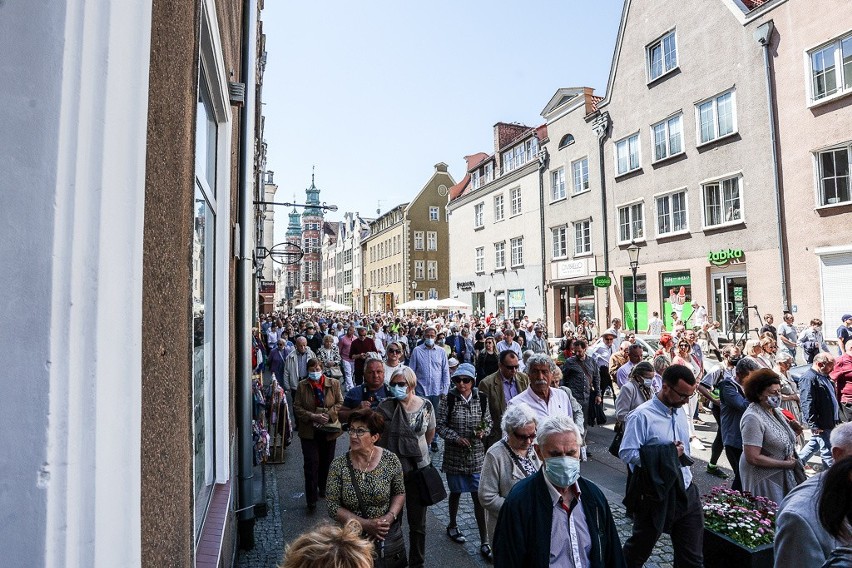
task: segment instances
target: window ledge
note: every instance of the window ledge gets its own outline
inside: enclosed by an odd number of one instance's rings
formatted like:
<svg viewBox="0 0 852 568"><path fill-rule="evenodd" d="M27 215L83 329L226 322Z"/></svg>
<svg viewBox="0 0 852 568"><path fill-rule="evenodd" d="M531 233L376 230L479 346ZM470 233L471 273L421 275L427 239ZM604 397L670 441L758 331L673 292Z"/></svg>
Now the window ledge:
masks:
<svg viewBox="0 0 852 568"><path fill-rule="evenodd" d="M474 231L479 231L484 229L485 227L484 225L474 226Z"/></svg>
<svg viewBox="0 0 852 568"><path fill-rule="evenodd" d="M505 218L504 216L503 218L499 219L495 219L494 223L502 222Z"/></svg>
<svg viewBox="0 0 852 568"><path fill-rule="evenodd" d="M559 202L564 201L567 199L567 196L565 196L552 200L548 203L551 204L551 205Z"/></svg>
<svg viewBox="0 0 852 568"><path fill-rule="evenodd" d="M720 141L722 141L735 136L739 133L737 129L723 136L718 137L708 141L696 144L696 149L700 149L705 147L710 146Z"/></svg>
<svg viewBox="0 0 852 568"><path fill-rule="evenodd" d="M616 174L615 178L616 180L630 176L632 174L640 173L642 172L642 168L640 165L640 167L621 173Z"/></svg>
<svg viewBox="0 0 852 568"><path fill-rule="evenodd" d="M808 110L809 109L817 108L831 103L839 99L852 95L852 88L838 93L835 93L829 96L816 100L812 100L807 106Z"/></svg>
<svg viewBox="0 0 852 568"><path fill-rule="evenodd" d="M497 272L501 273L506 271L506 267L505 266L503 267L498 267L494 269L494 272L497 273Z"/></svg>
<svg viewBox="0 0 852 568"><path fill-rule="evenodd" d="M647 242L645 237L639 237L641 238L636 238L631 240L625 241L618 241L617 244L619 246L628 246L632 243L634 242L638 244L639 243L643 243Z"/></svg>
<svg viewBox="0 0 852 568"><path fill-rule="evenodd" d="M512 214L509 216L509 220L510 219L522 216L523 214L523 212L519 212L519 213Z"/></svg>
<svg viewBox="0 0 852 568"><path fill-rule="evenodd" d="M658 160L651 162L654 166L663 164L673 159L685 155L685 149L675 154L671 154L665 157Z"/></svg>
<svg viewBox="0 0 852 568"><path fill-rule="evenodd" d="M207 513L204 520L200 537L196 546L195 557L195 568L214 568L218 565L222 550L223 536L225 532L225 526L230 516L231 484L230 480L222 484L215 484Z"/></svg>
<svg viewBox="0 0 852 568"><path fill-rule="evenodd" d="M576 197L591 192L591 188L590 188L574 193L571 194L572 199L574 197Z"/></svg>
<svg viewBox="0 0 852 568"><path fill-rule="evenodd" d="M580 258L584 258L592 256L593 254L590 250L589 252L579 253L580 254L575 254L573 258L576 259Z"/></svg>
<svg viewBox="0 0 852 568"><path fill-rule="evenodd" d="M703 226L702 231L711 231L733 227L746 224L744 219L741 219L734 221L720 224L711 226Z"/></svg>
<svg viewBox="0 0 852 568"><path fill-rule="evenodd" d="M567 254L565 255L563 255L551 258L552 261L557 261L568 260L568 258Z"/></svg>
<svg viewBox="0 0 852 568"><path fill-rule="evenodd" d="M654 78L647 81L646 85L650 88L656 84L662 81L663 79L679 70L679 65L676 65L671 69Z"/></svg>
<svg viewBox="0 0 852 568"><path fill-rule="evenodd" d="M831 204L819 205L814 208L814 211L829 210L839 208L852 206L852 201L842 201L844 202L835 203Z"/></svg>
<svg viewBox="0 0 852 568"><path fill-rule="evenodd" d="M523 269L524 267L523 263L518 265L515 265L511 266L511 269L514 270Z"/></svg>
<svg viewBox="0 0 852 568"><path fill-rule="evenodd" d="M661 234L657 234L657 239L665 239L685 235L690 233L689 229L685 229L683 230L675 231Z"/></svg>
<svg viewBox="0 0 852 568"><path fill-rule="evenodd" d="M478 275L484 275L485 273L485 271L483 270L479 271L475 271L475 274Z"/></svg>

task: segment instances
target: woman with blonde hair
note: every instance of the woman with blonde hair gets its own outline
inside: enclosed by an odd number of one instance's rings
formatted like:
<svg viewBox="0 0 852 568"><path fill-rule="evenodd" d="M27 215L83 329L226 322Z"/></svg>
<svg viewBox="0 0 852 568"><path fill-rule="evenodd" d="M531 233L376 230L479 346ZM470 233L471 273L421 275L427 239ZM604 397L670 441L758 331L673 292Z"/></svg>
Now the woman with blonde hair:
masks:
<svg viewBox="0 0 852 568"><path fill-rule="evenodd" d="M286 548L284 560L279 568L371 568L373 564L373 544L361 536L362 527L357 521L351 520L342 526L323 524L300 536Z"/></svg>
<svg viewBox="0 0 852 568"><path fill-rule="evenodd" d="M763 357L763 350L761 340L749 339L745 344L743 348L743 357L752 360L757 364L759 368L771 368L767 360Z"/></svg>

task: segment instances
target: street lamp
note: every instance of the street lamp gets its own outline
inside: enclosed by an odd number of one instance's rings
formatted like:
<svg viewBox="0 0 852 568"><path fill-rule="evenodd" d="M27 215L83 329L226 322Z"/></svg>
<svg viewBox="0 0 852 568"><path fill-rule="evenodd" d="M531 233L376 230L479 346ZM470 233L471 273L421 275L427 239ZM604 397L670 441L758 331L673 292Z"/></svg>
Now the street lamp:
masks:
<svg viewBox="0 0 852 568"><path fill-rule="evenodd" d="M629 257L632 274L633 315L634 333L638 333L637 295L637 277L638 259L640 250L635 241L631 241L631 243L627 250Z"/></svg>

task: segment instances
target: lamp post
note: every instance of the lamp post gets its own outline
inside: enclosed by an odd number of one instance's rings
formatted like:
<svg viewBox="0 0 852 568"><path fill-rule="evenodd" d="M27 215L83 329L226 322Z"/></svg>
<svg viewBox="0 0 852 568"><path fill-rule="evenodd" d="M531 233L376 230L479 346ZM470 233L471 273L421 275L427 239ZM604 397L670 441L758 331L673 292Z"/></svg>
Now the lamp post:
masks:
<svg viewBox="0 0 852 568"><path fill-rule="evenodd" d="M637 277L638 259L640 250L635 241L631 241L631 243L627 250L629 257L632 276L633 315L634 333L638 333L637 295Z"/></svg>

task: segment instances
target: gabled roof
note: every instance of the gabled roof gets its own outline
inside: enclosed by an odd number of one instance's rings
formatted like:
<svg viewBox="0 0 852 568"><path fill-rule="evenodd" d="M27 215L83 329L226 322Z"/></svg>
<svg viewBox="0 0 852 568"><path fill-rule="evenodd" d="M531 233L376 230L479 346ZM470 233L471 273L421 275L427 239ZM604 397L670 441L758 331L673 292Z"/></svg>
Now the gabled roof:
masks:
<svg viewBox="0 0 852 568"><path fill-rule="evenodd" d="M541 112L540 115L545 118L552 114L555 110L572 101L576 102L577 97L582 96L586 90L582 87L575 87L573 88L559 88Z"/></svg>

